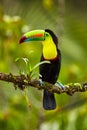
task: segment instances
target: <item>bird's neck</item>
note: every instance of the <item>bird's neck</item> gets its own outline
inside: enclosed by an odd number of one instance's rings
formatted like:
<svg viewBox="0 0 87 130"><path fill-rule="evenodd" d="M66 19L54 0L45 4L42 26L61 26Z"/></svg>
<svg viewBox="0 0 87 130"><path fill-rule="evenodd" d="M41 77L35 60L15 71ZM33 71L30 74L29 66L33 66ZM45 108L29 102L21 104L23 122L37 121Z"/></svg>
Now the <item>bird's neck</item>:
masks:
<svg viewBox="0 0 87 130"><path fill-rule="evenodd" d="M43 43L43 55L44 59L48 60L52 60L56 58L58 54L57 53L57 49L55 44L52 39L48 39L48 40L43 41L42 45Z"/></svg>

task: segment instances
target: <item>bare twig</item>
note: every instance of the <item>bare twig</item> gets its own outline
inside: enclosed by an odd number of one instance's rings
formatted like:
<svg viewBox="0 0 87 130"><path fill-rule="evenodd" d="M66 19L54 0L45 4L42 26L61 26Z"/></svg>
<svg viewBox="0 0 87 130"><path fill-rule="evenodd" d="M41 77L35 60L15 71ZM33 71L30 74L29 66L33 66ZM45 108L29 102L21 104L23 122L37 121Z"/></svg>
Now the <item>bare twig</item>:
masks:
<svg viewBox="0 0 87 130"><path fill-rule="evenodd" d="M22 90L26 87L32 87L36 88L40 90L41 89L45 89L51 92L59 94L64 93L69 94L67 95L72 95L76 92L83 92L87 91L87 82L81 83L70 83L66 85L65 86L63 90L60 86L59 86L51 84L47 82L43 82L43 83L44 84L40 85L40 81L37 79L30 79L30 78L29 76L21 75L14 75L10 73L11 74L8 74L0 73L0 80L3 80L4 81L13 83L16 89L19 88Z"/></svg>

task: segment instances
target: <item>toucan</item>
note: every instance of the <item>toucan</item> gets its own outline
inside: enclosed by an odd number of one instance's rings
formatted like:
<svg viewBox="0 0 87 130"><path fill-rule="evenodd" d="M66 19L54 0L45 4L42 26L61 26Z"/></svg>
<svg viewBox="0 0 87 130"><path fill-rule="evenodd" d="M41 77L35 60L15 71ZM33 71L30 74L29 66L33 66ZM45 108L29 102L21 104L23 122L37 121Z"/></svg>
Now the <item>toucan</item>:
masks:
<svg viewBox="0 0 87 130"><path fill-rule="evenodd" d="M42 55L40 61L40 62L44 61L48 61L51 63L44 63L39 66L39 72L41 76L40 78L42 81L43 83L43 81L48 82L52 84L55 84L57 81L59 75L61 64L61 53L58 47L58 39L57 37L52 30L48 29L44 29L46 30L33 30L26 33L22 36L19 42L20 44L24 42L36 41L40 41L41 42L43 46ZM52 110L56 108L56 102L55 100L54 93L47 91L49 90L44 90L43 99L43 108L46 110Z"/></svg>

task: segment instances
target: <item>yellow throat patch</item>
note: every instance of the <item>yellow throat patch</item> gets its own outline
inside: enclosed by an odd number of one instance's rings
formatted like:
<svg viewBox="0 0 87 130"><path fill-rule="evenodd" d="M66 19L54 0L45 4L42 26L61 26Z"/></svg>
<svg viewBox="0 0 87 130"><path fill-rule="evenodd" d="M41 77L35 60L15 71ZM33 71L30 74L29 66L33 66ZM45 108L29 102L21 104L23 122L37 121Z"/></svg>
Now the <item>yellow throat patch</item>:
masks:
<svg viewBox="0 0 87 130"><path fill-rule="evenodd" d="M57 55L57 50L56 46L53 41L53 40L48 38L48 39L42 42L43 46L43 55L45 59L50 60L55 59L56 58L58 54Z"/></svg>

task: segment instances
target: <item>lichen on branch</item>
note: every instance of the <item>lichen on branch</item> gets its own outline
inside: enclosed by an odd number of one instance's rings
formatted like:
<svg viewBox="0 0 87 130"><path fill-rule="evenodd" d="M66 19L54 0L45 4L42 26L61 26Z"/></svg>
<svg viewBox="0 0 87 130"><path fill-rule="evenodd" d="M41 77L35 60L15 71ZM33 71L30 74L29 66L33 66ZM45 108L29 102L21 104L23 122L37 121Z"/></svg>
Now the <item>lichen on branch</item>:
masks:
<svg viewBox="0 0 87 130"><path fill-rule="evenodd" d="M39 89L39 90L44 89L45 89L51 92L59 94L64 93L69 94L67 95L72 95L76 92L83 92L87 91L87 82L81 83L70 83L66 85L65 86L63 90L60 86L51 84L47 82L43 82L42 86L41 84L40 86L40 80L38 79L32 79L28 76L22 75L14 75L10 73L11 74L0 73L0 80L12 83L14 84L15 89L20 88L18 89L24 90L24 88L29 87L33 87Z"/></svg>

